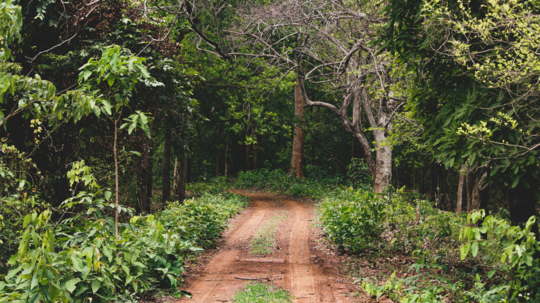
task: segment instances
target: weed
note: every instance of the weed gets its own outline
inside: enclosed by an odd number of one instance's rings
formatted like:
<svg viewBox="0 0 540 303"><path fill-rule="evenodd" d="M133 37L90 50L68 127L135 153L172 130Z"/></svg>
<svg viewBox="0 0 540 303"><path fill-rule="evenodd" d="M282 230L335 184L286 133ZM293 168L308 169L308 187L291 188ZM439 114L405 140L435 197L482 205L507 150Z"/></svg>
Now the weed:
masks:
<svg viewBox="0 0 540 303"><path fill-rule="evenodd" d="M253 284L248 284L245 289L241 291L236 293L232 300L233 303L265 303L269 302L278 303L285 303L292 302L292 296L288 292L273 285L268 285L261 283L255 283Z"/></svg>
<svg viewBox="0 0 540 303"><path fill-rule="evenodd" d="M262 226L258 228L251 240L251 253L255 255L265 255L272 254L275 245L276 239L276 232L279 227L283 221L287 219L287 212L285 212L281 215L273 216L264 222Z"/></svg>

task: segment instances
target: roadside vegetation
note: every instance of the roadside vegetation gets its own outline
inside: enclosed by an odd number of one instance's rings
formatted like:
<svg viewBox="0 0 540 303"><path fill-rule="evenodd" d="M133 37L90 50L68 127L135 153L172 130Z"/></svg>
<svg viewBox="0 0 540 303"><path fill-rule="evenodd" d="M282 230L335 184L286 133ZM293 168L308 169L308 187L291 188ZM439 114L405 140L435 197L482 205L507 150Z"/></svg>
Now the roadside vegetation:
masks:
<svg viewBox="0 0 540 303"><path fill-rule="evenodd" d="M277 303L287 303L292 302L292 296L286 291L275 286L262 283L250 283L242 290L236 293L232 299L232 303L268 303L272 302Z"/></svg>
<svg viewBox="0 0 540 303"><path fill-rule="evenodd" d="M126 223L120 224L117 238L115 234L115 223L110 211L114 206L105 199L112 194L109 190L98 186L95 177L84 163L76 163L69 173L74 189L84 187L88 191L76 191L73 197L63 202L60 207L63 214L70 217L63 220L54 219L50 210L31 212L17 222L23 230L19 245L7 255L2 256L7 262L9 269L0 283L0 302L89 302L93 301L106 302L114 301L137 302L141 299L150 298L159 290L174 296L182 295L177 288L182 285L182 274L186 263L196 257L202 249L212 248L226 226L228 220L247 205L247 198L229 193L211 194L205 193L179 204L178 202L170 203L162 210L149 215L137 216L131 208L121 208L121 214ZM15 218L7 217L14 223Z"/></svg>
<svg viewBox="0 0 540 303"><path fill-rule="evenodd" d="M391 189L381 194L374 193L367 184L353 184L349 181L343 181L336 186L333 179L299 179L278 171L269 172L259 171L242 173L234 180L227 182L222 179L210 181L210 186L197 183L196 188L245 188L262 190L294 196L314 197L318 201L317 208L318 219L328 245L342 254L352 256L342 266L341 270L349 275L359 287L359 296L378 297L386 296L397 302L481 302L520 301L535 302L538 282L536 253L540 247L531 229L534 225L533 217L523 228L511 225L505 212L487 215L482 211L459 215L436 208L435 202L415 193L406 192L404 187L398 190Z"/></svg>
<svg viewBox="0 0 540 303"><path fill-rule="evenodd" d="M281 214L273 216L265 220L263 224L257 229L251 239L250 248L250 252L254 255L267 255L272 254L275 248L276 244L276 234L279 229L281 225L288 217L286 211Z"/></svg>
<svg viewBox="0 0 540 303"><path fill-rule="evenodd" d="M244 207L247 200L230 192L241 189L260 190L318 201L319 222L329 247L349 257L346 269L366 295L406 302L540 302L540 230L539 226L540 168L540 52L540 2L517 0L402 0L380 1L302 0L151 0L4 0L0 2L0 302L136 302L167 292L178 297L185 263L194 261L201 250L213 247L229 219ZM279 220L274 218L258 235L253 245L258 253L270 252Z"/></svg>

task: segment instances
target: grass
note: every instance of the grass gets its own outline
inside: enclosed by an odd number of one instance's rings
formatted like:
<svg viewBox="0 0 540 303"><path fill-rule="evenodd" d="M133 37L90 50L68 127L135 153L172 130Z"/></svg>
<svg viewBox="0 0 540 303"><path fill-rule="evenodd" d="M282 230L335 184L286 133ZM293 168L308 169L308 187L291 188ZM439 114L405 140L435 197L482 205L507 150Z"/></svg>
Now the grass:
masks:
<svg viewBox="0 0 540 303"><path fill-rule="evenodd" d="M251 240L251 247L250 252L255 255L268 255L273 253L274 248L276 240L276 231L283 221L287 219L287 213L285 212L281 215L273 216L266 220L261 227L259 227Z"/></svg>
<svg viewBox="0 0 540 303"><path fill-rule="evenodd" d="M268 302L279 303L287 303L292 302L292 296L288 292L273 285L268 285L261 283L255 283L253 284L248 284L245 289L241 291L236 293L232 300L233 303L264 303Z"/></svg>

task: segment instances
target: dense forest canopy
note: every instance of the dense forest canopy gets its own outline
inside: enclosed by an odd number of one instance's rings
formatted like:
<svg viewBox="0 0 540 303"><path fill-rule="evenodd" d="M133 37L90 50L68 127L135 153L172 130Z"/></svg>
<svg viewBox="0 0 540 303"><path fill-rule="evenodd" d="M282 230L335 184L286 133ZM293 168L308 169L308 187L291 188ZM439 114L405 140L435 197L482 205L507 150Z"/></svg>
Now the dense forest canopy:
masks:
<svg viewBox="0 0 540 303"><path fill-rule="evenodd" d="M503 0L391 0L387 1L299 0L143 0L3 0L0 11L0 301L40 302L77 301L90 297L106 301L138 300L153 294L158 287L177 288L185 251L194 252L212 246L228 218L237 213L245 202L240 198L222 198L223 210L211 212L209 205L182 204L195 193L186 189L190 184L247 182L250 176L286 176L278 182L363 189L373 202L381 197L407 196L420 222L420 199L437 211L470 215L463 236L462 256L478 254L480 241L496 234L511 264L504 265L512 284L489 283L510 302L525 293L532 303L540 294L537 288L540 233L536 221L540 185L538 105L540 70L540 4L535 1ZM214 222L218 227L209 235L172 226L175 215L190 223L185 207ZM138 249L144 235L153 239L153 245L172 261ZM170 233L166 237L148 232L165 229ZM126 286L125 292L116 292L118 279ZM113 266L99 259L98 255L106 256ZM519 258L512 254L517 244Z"/></svg>

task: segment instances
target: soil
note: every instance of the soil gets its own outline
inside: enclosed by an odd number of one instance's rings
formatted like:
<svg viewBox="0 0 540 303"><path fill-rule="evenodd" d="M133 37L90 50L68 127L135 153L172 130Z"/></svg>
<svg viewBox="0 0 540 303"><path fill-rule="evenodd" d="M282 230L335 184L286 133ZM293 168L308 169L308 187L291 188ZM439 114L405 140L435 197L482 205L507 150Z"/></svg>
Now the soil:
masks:
<svg viewBox="0 0 540 303"><path fill-rule="evenodd" d="M332 251L327 250L320 244L321 232L314 224L313 203L304 200L266 194L267 193L235 192L251 198L248 207L238 216L230 222L228 230L224 233L223 238L216 249L206 252L199 263L190 267L186 276L183 290L192 294L191 299L183 298L175 302L231 302L231 298L248 283L255 281L271 283L289 291L294 298L294 302L358 302L352 295L357 288L350 280L340 275L338 269L339 260ZM274 254L265 256L252 256L249 251L250 239L259 226L268 218L275 215L282 215L285 211L289 217L280 227Z"/></svg>

